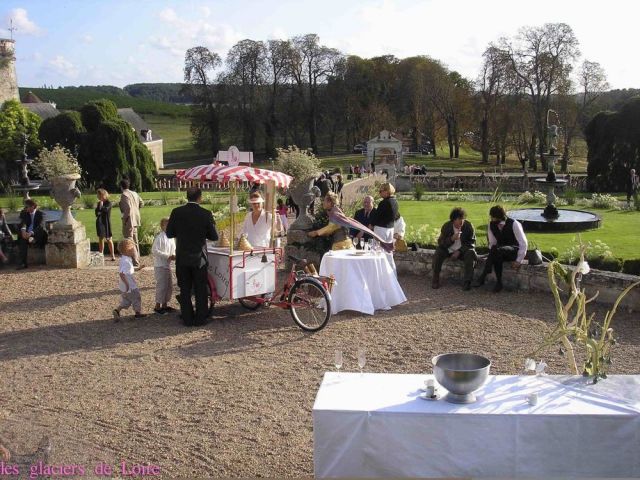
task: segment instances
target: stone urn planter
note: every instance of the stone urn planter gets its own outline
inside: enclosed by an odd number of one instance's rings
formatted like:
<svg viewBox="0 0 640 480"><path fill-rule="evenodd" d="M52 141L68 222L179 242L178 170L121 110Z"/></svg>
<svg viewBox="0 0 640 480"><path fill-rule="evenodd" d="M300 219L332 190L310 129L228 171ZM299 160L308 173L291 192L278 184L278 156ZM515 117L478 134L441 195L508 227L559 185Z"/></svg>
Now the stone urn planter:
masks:
<svg viewBox="0 0 640 480"><path fill-rule="evenodd" d="M73 173L50 178L51 187L51 195L61 207L63 211L61 219L55 223L48 238L48 242L45 248L47 265L66 268L80 268L88 266L90 262L90 242L86 235L85 227L79 222L75 220L71 214L70 207L81 194L79 190L75 185L81 175Z"/></svg>
<svg viewBox="0 0 640 480"><path fill-rule="evenodd" d="M51 191L51 195L62 209L63 211L61 219L52 226L56 230L73 230L78 224L71 214L70 208L78 197L82 194L75 185L80 178L80 174L68 174L51 178L50 181L52 186Z"/></svg>

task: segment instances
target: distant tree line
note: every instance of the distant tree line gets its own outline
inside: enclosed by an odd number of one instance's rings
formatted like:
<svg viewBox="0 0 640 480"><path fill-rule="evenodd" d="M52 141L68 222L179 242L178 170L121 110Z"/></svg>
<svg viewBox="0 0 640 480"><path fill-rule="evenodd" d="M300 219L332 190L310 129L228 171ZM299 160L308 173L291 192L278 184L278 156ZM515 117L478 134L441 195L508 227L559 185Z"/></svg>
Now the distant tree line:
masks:
<svg viewBox="0 0 640 480"><path fill-rule="evenodd" d="M522 28L514 38L500 38L485 49L481 71L476 79L466 79L439 60L424 56L399 59L390 55L367 59L343 54L322 44L316 34L297 36L287 40L242 40L231 48L224 59L204 46L191 47L185 54L185 91L193 100L192 131L195 145L200 149L212 153L231 144L273 157L276 148L294 144L322 154L350 151L354 144L367 140L384 128L409 136L416 149L423 141L446 142L448 156L457 159L462 142L468 142L480 150L486 164L494 154L496 163L504 162L508 153L517 155L525 169L539 169L540 154L547 151L547 115L553 110L552 123L560 122L562 132L562 169L566 171L575 138L580 137L591 116L607 105L603 101L608 86L605 73L598 63L580 59L577 39L569 25L558 23ZM622 102L629 92L621 91L616 97L609 95L610 104Z"/></svg>

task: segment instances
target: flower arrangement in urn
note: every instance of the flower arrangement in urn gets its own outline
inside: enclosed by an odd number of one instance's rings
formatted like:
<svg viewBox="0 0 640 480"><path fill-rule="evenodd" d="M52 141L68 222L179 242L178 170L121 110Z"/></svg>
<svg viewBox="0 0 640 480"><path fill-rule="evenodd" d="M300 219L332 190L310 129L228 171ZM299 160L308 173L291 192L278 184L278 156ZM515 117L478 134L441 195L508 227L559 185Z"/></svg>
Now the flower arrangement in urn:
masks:
<svg viewBox="0 0 640 480"><path fill-rule="evenodd" d="M71 214L70 207L81 194L79 190L75 185L76 181L80 178L81 169L77 160L70 151L59 145L55 145L52 149L43 149L35 160L33 166L34 170L43 178L48 180L51 184L51 195L62 208L63 212L61 219L57 222L54 228L59 229L73 229L76 223Z"/></svg>
<svg viewBox="0 0 640 480"><path fill-rule="evenodd" d="M529 355L526 362L527 369L535 369L535 363L532 359L541 351L560 345L559 351L561 355L566 355L569 367L573 374L580 374L576 357L576 350L580 350L584 359L581 375L593 378L593 384L607 377L607 370L611 362L611 349L617 343L611 324L619 304L626 294L640 283L636 282L625 289L617 298L612 308L606 314L603 322L599 323L594 320L594 314L587 314L587 305L596 298L597 294L588 299L585 289L580 287L582 276L590 273L590 268L585 258L587 247L581 243L579 262L573 270L569 270L555 259L548 264L548 279L555 303L557 324L551 333L546 335L540 347ZM566 285L568 298L564 304L560 294L561 290L558 284L559 279ZM533 362L534 368L528 366Z"/></svg>

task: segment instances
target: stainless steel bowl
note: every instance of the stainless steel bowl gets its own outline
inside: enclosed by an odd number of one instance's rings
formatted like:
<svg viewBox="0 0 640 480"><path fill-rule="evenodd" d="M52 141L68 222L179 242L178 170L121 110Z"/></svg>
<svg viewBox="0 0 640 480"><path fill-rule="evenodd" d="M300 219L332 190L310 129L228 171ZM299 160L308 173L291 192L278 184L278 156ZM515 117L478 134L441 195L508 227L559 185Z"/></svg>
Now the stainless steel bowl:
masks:
<svg viewBox="0 0 640 480"><path fill-rule="evenodd" d="M451 403L472 403L476 401L476 396L472 393L483 385L488 376L491 364L490 360L485 357L479 355L464 353L451 353L434 356L432 360L434 367L434 374L438 383L448 390L448 395L444 398Z"/></svg>

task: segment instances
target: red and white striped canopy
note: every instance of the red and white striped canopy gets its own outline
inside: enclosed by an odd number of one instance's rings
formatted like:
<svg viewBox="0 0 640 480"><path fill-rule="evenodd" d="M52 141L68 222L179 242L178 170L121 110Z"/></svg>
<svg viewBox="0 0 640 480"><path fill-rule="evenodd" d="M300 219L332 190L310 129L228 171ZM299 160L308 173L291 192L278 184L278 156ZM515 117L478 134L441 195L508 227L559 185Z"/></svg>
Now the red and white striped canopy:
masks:
<svg viewBox="0 0 640 480"><path fill-rule="evenodd" d="M203 165L184 170L180 170L176 171L176 176L179 180L190 181L196 181L222 183L227 183L231 181L236 181L256 183L265 183L269 180L275 181L276 187L286 188L294 178L281 172L243 166L224 166L212 164L213 165Z"/></svg>

